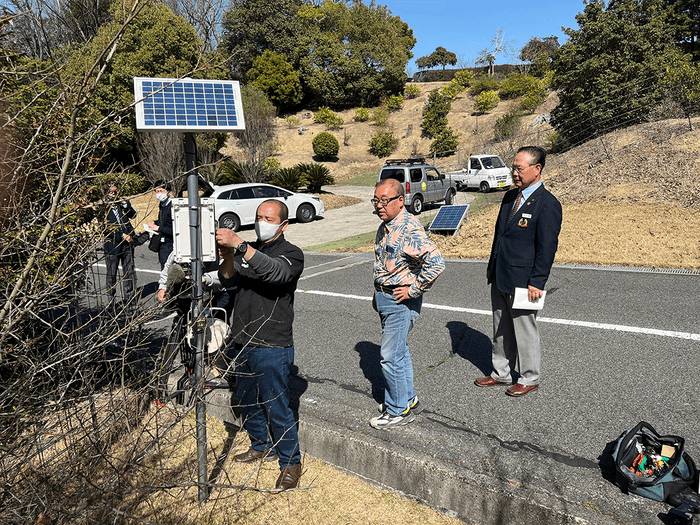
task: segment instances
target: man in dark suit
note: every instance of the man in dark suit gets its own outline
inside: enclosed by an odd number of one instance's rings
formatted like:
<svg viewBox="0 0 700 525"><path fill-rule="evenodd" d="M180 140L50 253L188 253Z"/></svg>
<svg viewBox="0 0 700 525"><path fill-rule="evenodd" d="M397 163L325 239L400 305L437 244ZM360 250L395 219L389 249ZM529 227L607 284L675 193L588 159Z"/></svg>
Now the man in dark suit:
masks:
<svg viewBox="0 0 700 525"><path fill-rule="evenodd" d="M158 252L160 265L162 271L170 254L173 250L173 238L172 201L170 197L170 185L163 183L159 183L155 189L155 194L156 198L159 202L159 208L158 219L150 223L148 226L159 234L160 242L160 246Z"/></svg>
<svg viewBox="0 0 700 525"><path fill-rule="evenodd" d="M132 302L136 285L136 279L133 255L135 231L129 219L135 218L137 214L129 201L118 196L116 186L107 186L105 191L106 217L106 224L107 228L104 248L107 270L106 282L111 303L113 302L116 292L118 266L121 260L123 275L123 296L122 301L125 306L136 307Z"/></svg>
<svg viewBox="0 0 700 525"><path fill-rule="evenodd" d="M517 152L512 170L516 188L507 192L502 202L495 229L495 234L486 276L491 286L494 334L492 353L493 370L492 375L476 379L475 385L483 387L512 384L511 372L517 365L519 376L518 381L506 390L506 394L517 397L525 395L539 387L540 365L540 340L536 320L536 310L512 309L515 287L527 288L529 301L535 301L541 297L552 266L557 248L562 219L561 203L543 186L540 176L545 164L546 151L537 147L523 147Z"/></svg>

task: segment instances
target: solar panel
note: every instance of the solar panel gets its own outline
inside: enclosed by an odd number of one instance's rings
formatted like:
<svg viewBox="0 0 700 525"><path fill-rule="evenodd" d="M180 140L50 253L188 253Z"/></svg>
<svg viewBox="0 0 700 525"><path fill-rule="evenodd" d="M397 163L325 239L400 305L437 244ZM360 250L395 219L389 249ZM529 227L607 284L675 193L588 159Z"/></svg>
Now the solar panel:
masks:
<svg viewBox="0 0 700 525"><path fill-rule="evenodd" d="M462 223L467 216L469 204L464 205L459 205L443 206L439 209L437 214L429 226L429 231L448 231L453 230L453 236L457 233Z"/></svg>
<svg viewBox="0 0 700 525"><path fill-rule="evenodd" d="M239 83L234 81L195 79L178 79L134 77L134 88L136 103L136 128L141 131L179 131L188 132L203 131L210 132L244 130L245 126Z"/></svg>

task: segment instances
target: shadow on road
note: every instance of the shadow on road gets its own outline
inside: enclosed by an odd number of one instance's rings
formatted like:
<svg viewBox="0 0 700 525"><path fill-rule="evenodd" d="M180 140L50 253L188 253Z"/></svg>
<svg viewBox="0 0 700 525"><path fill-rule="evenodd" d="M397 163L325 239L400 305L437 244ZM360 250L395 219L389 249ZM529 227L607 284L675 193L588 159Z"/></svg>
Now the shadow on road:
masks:
<svg viewBox="0 0 700 525"><path fill-rule="evenodd" d="M477 330L470 328L465 322L449 321L446 326L451 337L453 352L463 358L469 361L481 371L485 375L491 374L492 369L492 363L491 359L492 343L489 337Z"/></svg>

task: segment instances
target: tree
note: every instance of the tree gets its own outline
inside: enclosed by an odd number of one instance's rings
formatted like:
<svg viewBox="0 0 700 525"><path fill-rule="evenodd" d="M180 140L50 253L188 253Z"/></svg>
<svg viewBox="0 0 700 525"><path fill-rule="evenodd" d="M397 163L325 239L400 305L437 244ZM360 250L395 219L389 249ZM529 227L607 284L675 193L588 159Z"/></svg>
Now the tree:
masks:
<svg viewBox="0 0 700 525"><path fill-rule="evenodd" d="M549 36L541 39L533 36L521 50L518 56L519 61L520 60L529 64L524 70L531 73L533 76L542 77L551 66L552 59L560 46L556 36Z"/></svg>
<svg viewBox="0 0 700 525"><path fill-rule="evenodd" d="M440 134L446 128L448 123L447 116L451 108L451 101L437 91L433 91L428 97L427 104L424 106L422 114L423 119L421 125L422 135L429 138L433 138Z"/></svg>
<svg viewBox="0 0 700 525"><path fill-rule="evenodd" d="M284 57L266 49L261 56L255 59L252 69L248 73L248 78L252 84L260 89L268 96L269 100L279 108L295 106L301 101L303 94L299 77Z"/></svg>
<svg viewBox="0 0 700 525"><path fill-rule="evenodd" d="M264 177L266 159L271 156L275 149L276 139L276 128L275 124L276 110L261 90L251 85L243 85L241 93L246 124L245 130L234 135L240 148L244 151L245 163L240 163L243 167L243 176L249 182L260 182Z"/></svg>
<svg viewBox="0 0 700 525"><path fill-rule="evenodd" d="M576 18L579 29L565 29L569 41L560 48L553 63L554 74L553 85L558 91L560 102L552 113L553 123L559 134L571 143L576 144L600 133L641 122L664 97L659 79L671 65L686 61L673 40L677 30L677 17L672 8L667 6L664 0L619 0L606 7L603 0L592 0Z"/></svg>
<svg viewBox="0 0 700 525"><path fill-rule="evenodd" d="M246 80L248 71L253 67L254 60L268 50L280 55L286 56L289 62L294 64L294 55L302 30L301 20L297 13L303 4L302 0L233 0L231 9L225 14L222 24L223 29L222 46L232 58L230 66L234 78Z"/></svg>
<svg viewBox="0 0 700 525"><path fill-rule="evenodd" d="M133 161L136 140L135 113L131 110L118 113L117 108L129 107L134 101L133 77L164 77L177 78L184 75L196 77L222 77L226 71L212 67L212 61L216 62L219 57L211 56L208 61L200 55L201 44L193 28L182 18L174 15L168 7L156 4L145 5L139 17L127 28L111 62L105 66L104 74L108 80L97 85L92 103L86 114L84 125L90 125L96 121L106 120L108 125L104 132L109 134L109 155L104 161L109 162L116 161L126 165ZM101 27L96 38L84 47L73 52L63 77L65 82L71 83L85 75L85 61L96 60L106 40L114 37L123 22L123 14L116 8L113 21ZM207 73L197 72L197 68L210 68Z"/></svg>
<svg viewBox="0 0 700 525"><path fill-rule="evenodd" d="M667 4L673 8L675 12L680 18L680 25L674 39L679 44L684 52L692 54L694 62L700 60L700 4L695 0L666 0Z"/></svg>
<svg viewBox="0 0 700 525"><path fill-rule="evenodd" d="M165 0L164 3L177 15L185 19L195 30L201 42L201 50L204 52L216 51L222 42L221 27L220 21L224 18L224 3L220 0Z"/></svg>
<svg viewBox="0 0 700 525"><path fill-rule="evenodd" d="M342 2L326 1L319 7L304 6L298 11L305 26L296 49L299 75L306 91L315 98L319 104L331 106L369 106L377 104L383 97L401 93L405 84L405 68L412 56L411 50L416 42L411 29L398 16L393 16L386 6L367 5L357 1L349 6Z"/></svg>
<svg viewBox="0 0 700 525"><path fill-rule="evenodd" d="M507 55L511 52L512 48L510 41L505 40L505 35L506 31L503 27L497 30L490 47L485 48L478 53L476 63L478 65L488 65L488 74L493 76L493 68L496 58L499 53L504 53Z"/></svg>
<svg viewBox="0 0 700 525"><path fill-rule="evenodd" d="M434 52L427 56L421 57L416 60L416 65L421 69L432 68L441 64L444 72L446 65L455 65L457 62L457 55L449 51L440 45Z"/></svg>

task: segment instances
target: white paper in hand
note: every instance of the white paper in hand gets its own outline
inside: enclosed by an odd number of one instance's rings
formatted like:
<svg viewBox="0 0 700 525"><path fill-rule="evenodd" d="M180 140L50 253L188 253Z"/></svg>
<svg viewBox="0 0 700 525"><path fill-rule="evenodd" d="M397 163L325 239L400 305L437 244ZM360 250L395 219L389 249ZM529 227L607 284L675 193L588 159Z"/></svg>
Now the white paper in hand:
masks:
<svg viewBox="0 0 700 525"><path fill-rule="evenodd" d="M514 309L535 310L542 310L545 302L545 297L547 292L543 290L543 294L537 301L531 302L528 296L529 293L527 288L520 288L516 287L515 290L514 300L512 308Z"/></svg>

